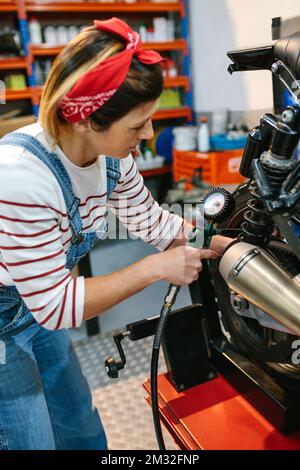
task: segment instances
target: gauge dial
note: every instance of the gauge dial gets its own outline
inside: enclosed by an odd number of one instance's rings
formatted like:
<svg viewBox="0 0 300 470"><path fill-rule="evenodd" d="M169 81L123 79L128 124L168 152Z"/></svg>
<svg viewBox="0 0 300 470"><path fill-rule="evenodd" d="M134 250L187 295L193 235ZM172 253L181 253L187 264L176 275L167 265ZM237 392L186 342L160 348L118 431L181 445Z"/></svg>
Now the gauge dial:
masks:
<svg viewBox="0 0 300 470"><path fill-rule="evenodd" d="M218 222L222 222L226 220L229 216L234 208L235 204L234 198L229 192L222 188L214 188L205 196L202 202L204 206L204 214L205 218Z"/></svg>

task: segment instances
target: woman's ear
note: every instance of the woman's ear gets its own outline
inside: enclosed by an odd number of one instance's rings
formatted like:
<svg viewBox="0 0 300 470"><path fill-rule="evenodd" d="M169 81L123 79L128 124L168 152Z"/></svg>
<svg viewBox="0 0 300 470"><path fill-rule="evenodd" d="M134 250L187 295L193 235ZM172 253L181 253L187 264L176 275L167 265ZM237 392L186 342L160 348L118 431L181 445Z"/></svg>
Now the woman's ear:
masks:
<svg viewBox="0 0 300 470"><path fill-rule="evenodd" d="M75 132L82 135L87 133L91 132L91 128L90 121L89 119L83 119L73 124L73 127Z"/></svg>

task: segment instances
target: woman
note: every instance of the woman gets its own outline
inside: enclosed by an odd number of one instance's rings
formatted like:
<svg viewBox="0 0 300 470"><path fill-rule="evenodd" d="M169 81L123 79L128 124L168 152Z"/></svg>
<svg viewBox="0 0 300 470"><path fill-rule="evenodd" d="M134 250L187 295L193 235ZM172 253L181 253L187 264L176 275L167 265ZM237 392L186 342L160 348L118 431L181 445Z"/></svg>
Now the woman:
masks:
<svg viewBox="0 0 300 470"><path fill-rule="evenodd" d="M190 226L179 217L162 210L145 187L131 154L142 140L153 137L151 118L162 90L161 56L153 51L142 51L139 35L118 18L105 21L97 21L69 43L55 61L46 83L41 101L39 122L5 136L1 141L0 283L0 338L3 352L0 363L0 449L106 449L106 439L98 413L91 405L91 395L66 331L97 315L155 282L162 279L175 284L188 284L197 278L201 267L201 258L215 257L223 252L228 240L222 237L215 237L210 251L185 246ZM108 205L132 232L157 247L160 252L112 274L91 278L72 278L70 270L106 231L105 213Z"/></svg>

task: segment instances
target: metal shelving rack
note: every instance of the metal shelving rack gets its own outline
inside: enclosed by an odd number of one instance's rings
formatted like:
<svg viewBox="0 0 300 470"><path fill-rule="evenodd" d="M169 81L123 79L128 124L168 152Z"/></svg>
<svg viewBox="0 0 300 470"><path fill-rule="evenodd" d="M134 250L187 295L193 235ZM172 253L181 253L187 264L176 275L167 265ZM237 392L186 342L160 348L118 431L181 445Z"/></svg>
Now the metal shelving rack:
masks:
<svg viewBox="0 0 300 470"><path fill-rule="evenodd" d="M181 22L182 37L170 42L144 43L144 49L154 49L161 52L174 51L180 51L183 55L183 75L172 78L165 78L164 88L180 88L184 89L185 102L183 106L177 108L159 109L153 117L154 121L183 119L188 122L192 122L192 110L193 102L191 90L190 60L187 40L188 38L186 13L187 9L187 0L180 0L175 3L170 2L156 3L147 2L125 3L120 2L110 3L88 2L64 2L29 0L1 0L0 5L0 12L10 13L17 16L19 28L22 39L24 53L23 57L0 59L0 70L25 70L28 84L27 88L23 90L7 90L6 101L30 100L34 116L38 115L39 102L42 92L42 87L36 85L35 74L35 60L42 57L55 57L65 45L54 46L45 44L31 46L28 25L28 15L33 13L43 15L50 12L59 14L74 13L91 13L134 14L139 13L178 14ZM167 165L162 168L147 171L144 176L149 176L166 173Z"/></svg>
<svg viewBox="0 0 300 470"><path fill-rule="evenodd" d="M159 43L148 43L144 45L145 49L154 49L161 52L172 51L181 51L183 55L184 75L173 78L166 78L165 83L165 88L183 88L185 92L185 105L179 108L161 109L157 111L154 120L166 120L182 118L188 121L192 121L192 103L189 55L187 40L187 21L186 16L187 0L180 0L176 3L169 2L159 3L144 2L130 3L123 3L119 2L111 3L85 2L59 2L28 0L2 1L0 3L0 11L17 15L24 51L24 57L0 59L0 70L18 70L25 69L28 83L26 90L8 91L6 98L9 100L30 99L33 107L33 112L37 117L39 101L42 89L36 83L34 71L34 63L37 58L56 56L62 49L64 45L56 46L44 44L31 46L27 19L29 14L43 14L50 12L59 14L72 13L110 13L114 14L153 13L178 13L181 21L182 37L171 42Z"/></svg>
<svg viewBox="0 0 300 470"><path fill-rule="evenodd" d="M184 122L192 122L192 112L193 102L191 90L190 58L188 45L187 10L188 4L187 0L179 0L175 3L171 2L155 3L140 1L132 4L119 2L111 3L102 3L86 1L66 2L27 0L0 0L0 11L17 17L20 33L22 38L24 53L23 57L0 59L0 70L26 70L28 88L21 90L12 90L7 92L6 97L8 101L26 99L31 101L33 113L37 117L42 87L37 85L34 72L35 60L42 57L56 56L64 46L55 46L43 44L39 45L31 45L28 24L28 15L44 15L48 13L63 15L69 13L74 15L80 13L107 13L114 15L125 14L127 18L132 14L168 14L172 17L177 17L181 24L181 37L171 42L161 43L148 43L143 46L148 49L154 49L163 53L169 51L173 52L178 51L183 54L183 74L177 77L165 79L165 88L183 88L185 100L183 107L164 109L158 109L153 118L154 121L184 120ZM164 178L172 173L172 165L166 165L155 169L140 171L144 177L148 177L160 175ZM91 276L91 269L89 257L85 257L79 264L79 269L82 275ZM96 334L100 331L97 318L86 322L88 335Z"/></svg>

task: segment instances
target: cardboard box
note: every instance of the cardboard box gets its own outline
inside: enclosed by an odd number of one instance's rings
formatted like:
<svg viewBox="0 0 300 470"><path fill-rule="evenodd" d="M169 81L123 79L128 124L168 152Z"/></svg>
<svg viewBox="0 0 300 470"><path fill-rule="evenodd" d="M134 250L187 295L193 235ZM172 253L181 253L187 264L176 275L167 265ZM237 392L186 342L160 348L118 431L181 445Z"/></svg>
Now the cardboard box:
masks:
<svg viewBox="0 0 300 470"><path fill-rule="evenodd" d="M28 115L30 116L25 116L8 119L5 119L1 120L0 118L0 137L1 137L8 133L27 125L32 124L36 121L36 119L34 115Z"/></svg>

